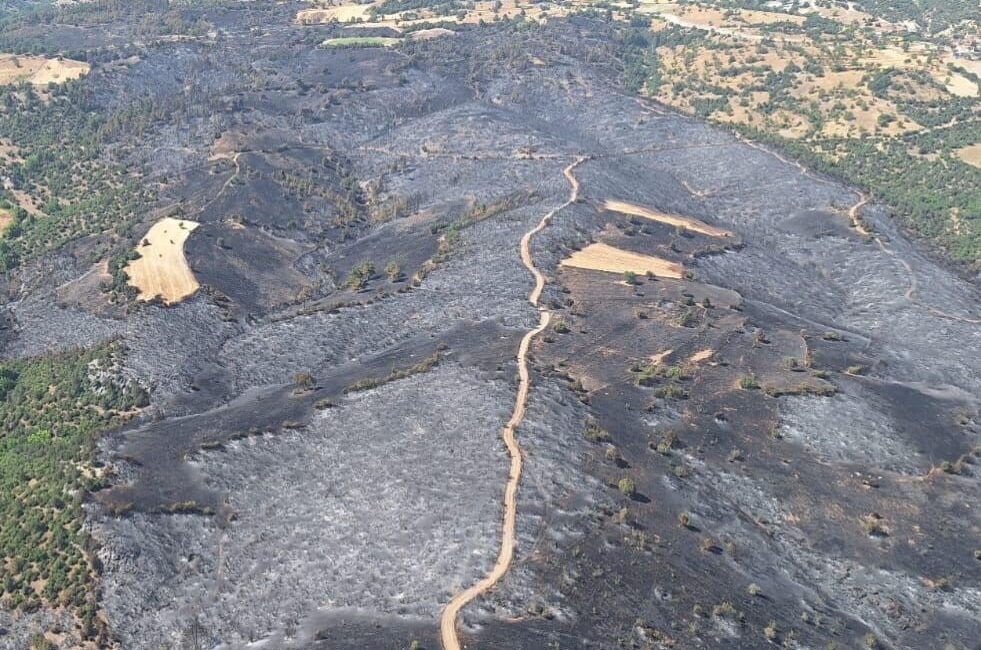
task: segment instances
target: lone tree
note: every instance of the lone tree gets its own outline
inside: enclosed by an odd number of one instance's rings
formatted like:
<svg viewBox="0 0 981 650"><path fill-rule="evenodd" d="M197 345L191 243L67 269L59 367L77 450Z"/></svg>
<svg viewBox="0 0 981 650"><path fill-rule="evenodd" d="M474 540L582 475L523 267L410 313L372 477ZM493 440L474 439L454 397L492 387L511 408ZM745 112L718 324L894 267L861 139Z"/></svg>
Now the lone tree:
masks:
<svg viewBox="0 0 981 650"><path fill-rule="evenodd" d="M390 281L394 282L399 281L402 277L402 271L401 267L395 260L389 262L385 269L385 272Z"/></svg>
<svg viewBox="0 0 981 650"><path fill-rule="evenodd" d="M313 388L315 384L314 376L308 372L299 372L294 375L293 380L295 387L298 389L308 390Z"/></svg>
<svg viewBox="0 0 981 650"><path fill-rule="evenodd" d="M618 487L621 493L629 497L633 497L636 493L636 486L634 480L628 477L626 477L619 480Z"/></svg>
<svg viewBox="0 0 981 650"><path fill-rule="evenodd" d="M373 263L366 260L350 271L345 281L345 287L356 291L364 288L375 274L375 267Z"/></svg>

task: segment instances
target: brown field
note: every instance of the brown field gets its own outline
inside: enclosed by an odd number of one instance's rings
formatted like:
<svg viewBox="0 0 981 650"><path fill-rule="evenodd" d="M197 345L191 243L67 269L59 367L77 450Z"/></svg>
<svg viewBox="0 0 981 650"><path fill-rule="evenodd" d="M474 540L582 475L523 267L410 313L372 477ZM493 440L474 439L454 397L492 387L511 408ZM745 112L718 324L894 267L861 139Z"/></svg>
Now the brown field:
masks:
<svg viewBox="0 0 981 650"><path fill-rule="evenodd" d="M193 294L200 287L188 265L183 249L184 243L190 234L200 224L196 222L166 217L152 226L137 248L142 257L129 263L125 270L129 277L129 283L138 290L140 300L150 300L158 296L162 298L166 304L174 304ZM142 245L145 240L149 245Z"/></svg>
<svg viewBox="0 0 981 650"><path fill-rule="evenodd" d="M4 232L11 222L12 220L12 216L10 211L5 209L0 209L0 235Z"/></svg>
<svg viewBox="0 0 981 650"><path fill-rule="evenodd" d="M638 275L652 274L659 277L679 279L683 277L684 269L682 265L659 258L623 250L601 243L594 243L581 250L574 253L566 259L561 261L560 266L608 272L621 274L627 272L632 272Z"/></svg>
<svg viewBox="0 0 981 650"><path fill-rule="evenodd" d="M981 143L977 143L960 149L956 152L958 157L965 162L976 167L981 168Z"/></svg>
<svg viewBox="0 0 981 650"><path fill-rule="evenodd" d="M603 205L604 209L632 216L640 217L674 226L680 226L692 231L715 237L729 237L733 234L729 231L714 227L692 218L680 216L663 214L644 207L624 202L612 200L606 200Z"/></svg>
<svg viewBox="0 0 981 650"><path fill-rule="evenodd" d="M0 85L12 84L24 81L37 86L45 86L49 83L59 83L80 78L89 72L90 65L84 62L67 59L50 59L38 56L0 54Z"/></svg>

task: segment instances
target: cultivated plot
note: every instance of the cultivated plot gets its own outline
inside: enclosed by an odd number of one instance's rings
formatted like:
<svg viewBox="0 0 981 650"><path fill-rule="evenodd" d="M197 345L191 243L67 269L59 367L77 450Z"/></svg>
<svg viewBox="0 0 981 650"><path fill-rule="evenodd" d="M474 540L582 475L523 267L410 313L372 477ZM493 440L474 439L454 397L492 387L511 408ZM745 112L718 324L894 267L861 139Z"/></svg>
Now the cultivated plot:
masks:
<svg viewBox="0 0 981 650"><path fill-rule="evenodd" d="M50 83L62 83L80 78L88 73L91 67L88 63L64 58L47 58L38 56L0 55L0 85L14 84L25 81L36 86L45 86Z"/></svg>
<svg viewBox="0 0 981 650"><path fill-rule="evenodd" d="M131 285L137 289L141 300L151 300L159 296L166 304L174 304L193 294L200 287L187 262L184 252L184 244L190 234L199 224L193 221L183 220L167 217L154 224L142 240L138 248L141 257L130 262L126 268Z"/></svg>
<svg viewBox="0 0 981 650"><path fill-rule="evenodd" d="M560 263L561 266L617 273L652 274L659 277L679 279L684 275L684 267L680 264L652 256L627 251L602 243L595 243L581 250L576 252Z"/></svg>
<svg viewBox="0 0 981 650"><path fill-rule="evenodd" d="M645 207L615 200L606 200L603 205L604 209L626 215L640 217L678 227L709 236L718 237L731 237L732 233L726 230L714 227L696 219L677 215L670 215L655 211Z"/></svg>

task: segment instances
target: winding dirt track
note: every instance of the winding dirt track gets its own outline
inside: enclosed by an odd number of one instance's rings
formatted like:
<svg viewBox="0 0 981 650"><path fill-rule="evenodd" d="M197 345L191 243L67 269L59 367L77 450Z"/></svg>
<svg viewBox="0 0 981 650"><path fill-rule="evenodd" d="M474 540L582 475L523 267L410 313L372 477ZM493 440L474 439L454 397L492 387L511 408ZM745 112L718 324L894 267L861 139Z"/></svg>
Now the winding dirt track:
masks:
<svg viewBox="0 0 981 650"><path fill-rule="evenodd" d="M535 265L530 249L530 243L533 236L543 230L557 213L578 200L580 186L573 173L574 168L589 158L582 156L562 171L571 186L570 195L566 202L546 214L533 229L524 234L520 241L520 251L522 262L535 278L535 285L528 297L529 302L540 311L539 325L526 333L520 343L517 353L519 384L514 409L510 419L502 430L502 436L508 451L511 463L509 476L504 495L504 514L501 545L496 563L483 579L454 596L443 610L440 622L441 639L444 650L461 650L456 628L457 619L462 608L496 585L510 567L514 556L517 498L517 491L523 464L521 449L516 438L516 429L524 419L530 383L527 355L532 340L549 325L552 313L539 307L539 300L547 279Z"/></svg>
<svg viewBox="0 0 981 650"><path fill-rule="evenodd" d="M863 192L857 191L857 202L849 209L848 216L856 230L864 236L871 238L881 251L891 256L905 268L909 284L904 296L907 301L920 306L934 316L971 325L981 325L981 319L974 319L952 314L932 306L915 297L918 287L918 282L912 266L892 249L886 245L882 239L866 229L860 220L861 212L866 205L871 202L871 197ZM816 175L798 161L789 159L772 150L768 149L741 136L738 136L741 143L770 155L787 164L797 167L803 175L826 184L834 184L834 182Z"/></svg>

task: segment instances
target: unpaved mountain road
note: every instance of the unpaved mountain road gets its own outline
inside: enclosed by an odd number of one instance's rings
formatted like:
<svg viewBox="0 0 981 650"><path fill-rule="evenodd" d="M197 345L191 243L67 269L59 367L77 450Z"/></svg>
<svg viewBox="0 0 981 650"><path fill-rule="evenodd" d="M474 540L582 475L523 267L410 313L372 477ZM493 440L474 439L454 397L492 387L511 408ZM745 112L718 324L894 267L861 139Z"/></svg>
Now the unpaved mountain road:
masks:
<svg viewBox="0 0 981 650"><path fill-rule="evenodd" d="M522 452L516 438L516 430L525 417L527 399L530 387L530 376L527 359L528 350L533 339L550 324L552 313L539 307L539 300L546 282L545 276L535 265L530 248L532 237L544 229L556 214L578 200L580 186L572 171L589 157L581 156L562 171L570 185L570 195L566 202L544 215L536 226L524 234L520 241L520 251L522 262L535 278L535 285L528 297L529 302L540 311L539 324L522 338L517 351L519 382L513 414L501 432L510 457L510 470L504 497L504 515L501 544L496 563L487 575L475 584L455 595L446 606L441 615L440 626L442 645L445 650L460 650L461 646L456 628L457 619L462 608L496 585L510 567L514 554L517 501L517 491L522 469Z"/></svg>
<svg viewBox="0 0 981 650"><path fill-rule="evenodd" d="M932 306L915 297L918 287L918 282L912 266L907 261L903 259L878 236L874 233L869 231L861 221L861 211L873 199L863 191L856 191L858 201L848 209L848 217L856 231L863 236L872 239L879 249L891 256L904 267L909 281L909 285L904 295L907 301L921 306L934 316L971 325L981 325L981 320L952 314ZM774 151L740 136L741 143L770 155L782 162L797 167L802 174L814 180L824 183L834 183L814 173L798 161L785 157Z"/></svg>

